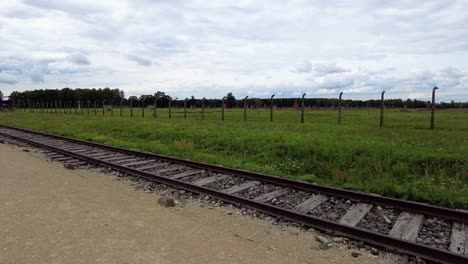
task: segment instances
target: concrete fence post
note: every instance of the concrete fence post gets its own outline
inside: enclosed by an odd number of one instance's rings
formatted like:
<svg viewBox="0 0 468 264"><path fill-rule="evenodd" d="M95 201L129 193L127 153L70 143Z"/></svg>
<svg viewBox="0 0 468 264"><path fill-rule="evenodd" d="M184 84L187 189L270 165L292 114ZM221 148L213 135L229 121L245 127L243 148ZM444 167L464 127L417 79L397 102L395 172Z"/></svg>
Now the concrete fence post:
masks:
<svg viewBox="0 0 468 264"><path fill-rule="evenodd" d="M96 117L97 115L97 100L95 100L94 103L94 111Z"/></svg>
<svg viewBox="0 0 468 264"><path fill-rule="evenodd" d="M172 115L171 106L172 99L173 98L169 97L168 104L168 115L169 119L172 119Z"/></svg>
<svg viewBox="0 0 468 264"><path fill-rule="evenodd" d="M226 120L225 119L225 100L227 97L228 96L224 96L222 99L222 121Z"/></svg>
<svg viewBox="0 0 468 264"><path fill-rule="evenodd" d="M157 118L157 102L158 98L156 97L155 96L154 107L153 118Z"/></svg>
<svg viewBox="0 0 468 264"><path fill-rule="evenodd" d="M304 115L305 99L306 94L305 92L302 96L301 112L301 123L304 123Z"/></svg>
<svg viewBox="0 0 468 264"><path fill-rule="evenodd" d="M205 117L204 113L205 107L205 105L204 100L205 102L205 97L203 97L202 100L202 119L206 118Z"/></svg>
<svg viewBox="0 0 468 264"><path fill-rule="evenodd" d="M382 91L381 95L381 99L380 114L380 122L379 127L382 128L384 123L383 124L384 120L384 97L385 91Z"/></svg>
<svg viewBox="0 0 468 264"><path fill-rule="evenodd" d="M188 98L185 98L184 103L184 119L187 119L187 106L186 101L187 103Z"/></svg>
<svg viewBox="0 0 468 264"><path fill-rule="evenodd" d="M437 89L439 89L438 87L434 87L432 93L432 103L431 116L430 129L434 129L435 110L435 93Z"/></svg>
<svg viewBox="0 0 468 264"><path fill-rule="evenodd" d="M113 106L114 100L111 100L111 116L115 115L114 114L113 110Z"/></svg>
<svg viewBox="0 0 468 264"><path fill-rule="evenodd" d="M248 97L247 95L244 99L244 122L247 121L247 101Z"/></svg>
<svg viewBox="0 0 468 264"><path fill-rule="evenodd" d="M342 110L341 108L343 107L341 107L342 103L342 98L343 92L340 92L339 96L338 109L338 124L341 124L342 122L341 114Z"/></svg>
<svg viewBox="0 0 468 264"><path fill-rule="evenodd" d="M270 111L270 120L272 123L273 119L273 99L275 95L274 94L271 96Z"/></svg>

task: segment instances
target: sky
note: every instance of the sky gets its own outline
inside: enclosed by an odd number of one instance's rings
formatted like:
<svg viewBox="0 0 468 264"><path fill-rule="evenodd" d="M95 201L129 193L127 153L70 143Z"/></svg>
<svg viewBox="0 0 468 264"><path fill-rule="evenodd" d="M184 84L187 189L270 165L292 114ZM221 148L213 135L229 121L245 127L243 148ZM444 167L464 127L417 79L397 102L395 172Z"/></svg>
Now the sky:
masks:
<svg viewBox="0 0 468 264"><path fill-rule="evenodd" d="M378 99L383 89L387 98L430 99L433 86L438 85L438 100L468 101L468 0L380 0L263 1L222 1L136 0L132 1L60 0L9 0L0 2L0 90L6 95L13 91L39 89L112 87L125 90L126 96L164 92L174 97L220 98L232 91L236 97L269 97L272 93L279 97L298 97L305 93L310 97L337 97L342 90L346 99Z"/></svg>

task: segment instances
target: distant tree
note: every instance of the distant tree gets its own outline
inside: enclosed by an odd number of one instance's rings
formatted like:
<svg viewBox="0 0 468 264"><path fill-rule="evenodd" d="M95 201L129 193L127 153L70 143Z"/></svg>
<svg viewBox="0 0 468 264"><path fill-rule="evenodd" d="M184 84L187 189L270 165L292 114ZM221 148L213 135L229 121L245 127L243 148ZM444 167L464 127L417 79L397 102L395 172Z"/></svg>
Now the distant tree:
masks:
<svg viewBox="0 0 468 264"><path fill-rule="evenodd" d="M236 106L236 99L233 94L232 92L229 92L226 97L226 104L228 108L232 108Z"/></svg>
<svg viewBox="0 0 468 264"><path fill-rule="evenodd" d="M192 95L190 99L188 101L188 105L190 106L194 106L195 108L197 101L193 95Z"/></svg>
<svg viewBox="0 0 468 264"><path fill-rule="evenodd" d="M3 94L1 90L0 91L0 103L2 103L3 99Z"/></svg>

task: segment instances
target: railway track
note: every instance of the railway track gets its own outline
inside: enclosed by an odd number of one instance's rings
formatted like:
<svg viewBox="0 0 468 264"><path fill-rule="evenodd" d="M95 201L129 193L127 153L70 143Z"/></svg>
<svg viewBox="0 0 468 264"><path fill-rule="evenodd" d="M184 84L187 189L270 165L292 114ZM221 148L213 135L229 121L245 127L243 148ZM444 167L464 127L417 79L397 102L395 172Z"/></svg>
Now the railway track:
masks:
<svg viewBox="0 0 468 264"><path fill-rule="evenodd" d="M361 241L399 253L380 256L381 262L400 263L407 261L407 254L431 261L442 263L468 263L468 212L426 204L389 198L377 195L324 186L246 171L170 157L140 152L17 128L0 125L0 135L44 150L53 159L64 162L68 161L76 165L91 164L111 169L177 188L200 194L208 195L220 200L258 211L269 215Z"/></svg>

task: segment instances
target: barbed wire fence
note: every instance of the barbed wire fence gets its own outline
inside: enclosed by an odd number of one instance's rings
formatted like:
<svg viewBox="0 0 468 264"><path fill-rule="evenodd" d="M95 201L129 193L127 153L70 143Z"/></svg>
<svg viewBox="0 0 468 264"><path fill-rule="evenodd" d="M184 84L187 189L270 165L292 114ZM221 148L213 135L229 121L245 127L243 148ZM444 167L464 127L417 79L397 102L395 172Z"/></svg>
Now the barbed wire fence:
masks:
<svg viewBox="0 0 468 264"><path fill-rule="evenodd" d="M331 113L321 114L319 110L329 110L337 112L337 124L342 125L344 121L343 118L362 117L369 122L376 123L376 127L381 128L390 120L400 118L395 116L385 116L385 91L382 91L380 98L380 112L378 117L371 114L356 113L343 115L343 109L349 109L348 105L343 105L343 99L344 93L340 92L338 96L337 106L324 107L317 107L313 108L305 105L306 93L299 98L300 106L296 99L292 108L278 108L274 102L275 93L269 99L269 104L259 107L255 104L249 104L247 95L243 100L243 109L241 117L239 117L238 108L228 108L226 102L226 96L221 99L221 107L212 107L206 103L206 97L201 98L201 107L197 108L194 104L187 104L188 98L178 101L178 98L173 99L169 97L168 106L163 108L158 106L158 98L156 97L153 102L143 99L135 105L134 100L130 99L126 105L122 99L118 105L114 105L114 100L103 100L99 103L96 99L92 105L91 99L84 103L80 100L64 102L60 101L23 101L19 100L13 103L13 109L26 112L37 113L64 114L73 115L93 115L97 116L100 111L102 116L114 116L114 108L119 107L119 117L129 116L133 117L141 114L141 117L145 118L145 111L151 112L150 116L154 119L163 118L162 113L167 114L167 118L212 120L231 121L267 121L274 122L276 118L274 113L278 111L291 110L299 112L297 122L304 123L312 119L325 121L325 117L329 118ZM432 88L432 102L424 111L430 111L429 128L434 130L435 126L435 113L436 107L435 98L437 87ZM422 126L424 121L421 119L410 117L413 123ZM410 111L405 106L400 112L417 112L421 109ZM289 115L286 120L290 122L295 119ZM269 119L266 118L265 112L268 108L269 112ZM177 102L175 108L173 102ZM387 120L384 124L384 116Z"/></svg>

